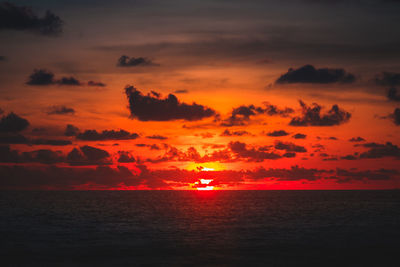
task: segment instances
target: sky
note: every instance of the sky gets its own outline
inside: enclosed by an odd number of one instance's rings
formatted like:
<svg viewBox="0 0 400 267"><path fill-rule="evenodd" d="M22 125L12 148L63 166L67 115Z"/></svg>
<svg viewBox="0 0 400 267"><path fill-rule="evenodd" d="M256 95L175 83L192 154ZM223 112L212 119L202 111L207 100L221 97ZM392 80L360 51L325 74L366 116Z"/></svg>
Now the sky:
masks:
<svg viewBox="0 0 400 267"><path fill-rule="evenodd" d="M218 190L367 189L400 189L400 1L394 0L286 0L280 1L174 0L100 1L80 0L0 2L0 189L35 190L132 190L165 189L188 190L211 189Z"/></svg>

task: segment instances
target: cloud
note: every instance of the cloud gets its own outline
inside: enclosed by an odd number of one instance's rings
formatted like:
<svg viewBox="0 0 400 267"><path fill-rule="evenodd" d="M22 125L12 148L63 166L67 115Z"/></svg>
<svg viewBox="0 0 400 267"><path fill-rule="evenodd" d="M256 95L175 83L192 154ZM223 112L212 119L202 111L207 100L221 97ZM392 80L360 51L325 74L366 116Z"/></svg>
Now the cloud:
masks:
<svg viewBox="0 0 400 267"><path fill-rule="evenodd" d="M63 146L70 145L73 143L69 140L51 139L34 139L29 142L30 145L42 145L59 146Z"/></svg>
<svg viewBox="0 0 400 267"><path fill-rule="evenodd" d="M0 56L0 61L5 61L6 59L6 57L4 56Z"/></svg>
<svg viewBox="0 0 400 267"><path fill-rule="evenodd" d="M189 91L185 89L180 89L182 90L178 90L174 91L174 93L179 94L184 94L189 92Z"/></svg>
<svg viewBox="0 0 400 267"><path fill-rule="evenodd" d="M56 36L62 33L63 21L56 15L49 11L46 11L45 16L41 18L36 15L30 7L24 6L18 6L8 2L0 3L0 30L10 30L29 31L37 33L43 35L52 36Z"/></svg>
<svg viewBox="0 0 400 267"><path fill-rule="evenodd" d="M297 152L302 153L307 152L306 148L302 146L299 146L293 143L289 142L276 141L274 147L278 150L284 150L287 152Z"/></svg>
<svg viewBox="0 0 400 267"><path fill-rule="evenodd" d="M396 86L400 85L400 73L386 72L382 72L382 73L375 76L375 80L376 84L384 86Z"/></svg>
<svg viewBox="0 0 400 267"><path fill-rule="evenodd" d="M105 87L106 85L105 83L93 81L91 80L87 82L88 87L89 86L100 87Z"/></svg>
<svg viewBox="0 0 400 267"><path fill-rule="evenodd" d="M346 73L344 69L339 69L323 68L317 69L311 65L306 65L297 69L289 68L288 72L279 77L275 82L279 84L290 83L320 83L324 84L341 82L339 83L350 83L355 81L355 76L350 73Z"/></svg>
<svg viewBox="0 0 400 267"><path fill-rule="evenodd" d="M75 136L79 134L79 128L75 127L74 125L68 124L67 124L64 134L66 136Z"/></svg>
<svg viewBox="0 0 400 267"><path fill-rule="evenodd" d="M78 168L58 167L52 166L48 167L18 166L0 166L0 172L8 177L13 177L13 179L0 179L0 188L5 189L56 189L61 190L84 189L104 189L117 188L127 186L136 186L142 183L142 179L139 175L135 175L127 168L123 166L118 166L114 168L107 166L99 166L95 168Z"/></svg>
<svg viewBox="0 0 400 267"><path fill-rule="evenodd" d="M252 148L248 149L246 144L238 141L234 142L229 142L228 146L232 152L233 152L237 159L245 159L249 161L261 162L267 159L272 160L278 159L282 158L282 156L276 153L268 151L268 148L262 147L256 148Z"/></svg>
<svg viewBox="0 0 400 267"><path fill-rule="evenodd" d="M289 135L289 133L283 130L278 130L274 131L267 133L267 136L274 137L278 137L285 136Z"/></svg>
<svg viewBox="0 0 400 267"><path fill-rule="evenodd" d="M16 144L37 145L41 145L58 146L62 146L71 145L72 144L70 140L54 139L30 139L20 134L16 133L1 133L0 136L0 144Z"/></svg>
<svg viewBox="0 0 400 267"><path fill-rule="evenodd" d="M60 151L54 151L46 149L43 149L25 152L20 153L19 151L15 150L11 150L9 145L4 146L0 146L0 162L7 163L33 163L52 164L59 163L63 162L64 158Z"/></svg>
<svg viewBox="0 0 400 267"><path fill-rule="evenodd" d="M350 139L349 138L349 142L362 142L366 141L364 138L360 137L354 137Z"/></svg>
<svg viewBox="0 0 400 267"><path fill-rule="evenodd" d="M29 124L28 120L24 119L25 118L20 117L14 113L10 113L7 115L2 117L0 121L0 132L4 132L8 133L9 132L13 133L22 131L26 129L29 125Z"/></svg>
<svg viewBox="0 0 400 267"><path fill-rule="evenodd" d="M339 125L344 123L348 121L351 117L350 113L342 109L340 109L338 105L333 105L331 109L325 114L321 114L322 107L315 103L310 107L300 100L300 104L302 108L302 116L297 117L293 117L289 124L289 125L294 126L330 126Z"/></svg>
<svg viewBox="0 0 400 267"><path fill-rule="evenodd" d="M239 136L250 135L250 133L246 131L242 130L243 131L229 131L227 128L225 131L220 134L220 136Z"/></svg>
<svg viewBox="0 0 400 267"><path fill-rule="evenodd" d="M35 69L31 75L30 75L28 80L27 83L29 85L49 85L54 83L54 74L51 72L44 69Z"/></svg>
<svg viewBox="0 0 400 267"><path fill-rule="evenodd" d="M397 89L397 88L392 87L388 90L387 97L388 99L392 101L396 101L396 102L400 101L400 95Z"/></svg>
<svg viewBox="0 0 400 267"><path fill-rule="evenodd" d="M153 63L150 59L142 57L136 57L138 58L133 57L129 57L125 55L123 55L118 59L117 66L120 67L127 67L146 66L157 66L158 64Z"/></svg>
<svg viewBox="0 0 400 267"><path fill-rule="evenodd" d="M118 161L120 163L132 163L137 161L135 159L129 152L125 151L120 151L118 152L119 156Z"/></svg>
<svg viewBox="0 0 400 267"><path fill-rule="evenodd" d="M361 146L365 147L370 149L369 150L360 154L360 158L370 158L368 159L375 158L392 157L396 158L400 158L400 149L398 146L394 145L390 142L388 142L385 144L369 143L361 145Z"/></svg>
<svg viewBox="0 0 400 267"><path fill-rule="evenodd" d="M393 120L396 125L400 125L400 108L396 108L393 113L391 117L392 117Z"/></svg>
<svg viewBox="0 0 400 267"><path fill-rule="evenodd" d="M290 181L307 180L314 181L320 178L322 174L323 174L327 171L323 170L313 169L308 169L296 166L291 167L290 169L276 168L272 168L266 169L262 167L257 169L254 171L249 171L246 173L246 177L253 180L265 179L269 179L273 178L282 181Z"/></svg>
<svg viewBox="0 0 400 267"><path fill-rule="evenodd" d="M399 171L395 170L382 169L374 170L358 171L354 171L343 169L338 168L336 171L336 175L332 178L336 178L338 183L343 183L352 181L356 180L360 181L365 180L388 180L392 178L393 176L397 176Z"/></svg>
<svg viewBox="0 0 400 267"><path fill-rule="evenodd" d="M150 136L146 136L146 138L151 139L161 140L165 140L169 138L164 136L158 135L152 135Z"/></svg>
<svg viewBox="0 0 400 267"><path fill-rule="evenodd" d="M292 138L297 139L306 139L307 135L299 133L298 133L294 135L293 134Z"/></svg>
<svg viewBox="0 0 400 267"><path fill-rule="evenodd" d="M125 92L129 102L129 108L132 118L136 118L141 121L159 121L182 120L195 121L214 116L217 113L212 109L195 103L189 104L180 102L175 95L169 94L167 98L163 99L154 93L145 95L132 86L126 86Z"/></svg>
<svg viewBox="0 0 400 267"><path fill-rule="evenodd" d="M84 145L86 146L81 146L80 149L75 148L70 152L67 155L66 160L70 165L75 166L95 165L99 165L110 164L110 158L109 160L110 155L107 151L97 148L90 146Z"/></svg>
<svg viewBox="0 0 400 267"><path fill-rule="evenodd" d="M61 105L54 105L56 106L51 106L46 113L49 115L57 115L74 114L75 112L76 111L72 108Z"/></svg>
<svg viewBox="0 0 400 267"><path fill-rule="evenodd" d="M76 78L71 76L69 77L62 77L59 79L55 79L55 74L45 69L35 69L32 74L28 77L28 82L27 80L26 84L34 86L56 85L67 86L82 86L86 84L87 86L96 87L105 87L106 85L105 83L93 81L91 80L86 83L81 81Z"/></svg>
<svg viewBox="0 0 400 267"><path fill-rule="evenodd" d="M286 117L290 114L294 112L294 110L288 107L281 109L276 106L271 104L267 102L263 102L265 107L260 107L253 105L249 105L247 106L243 105L232 109L230 116L226 119L221 122L221 126L229 127L234 126L243 126L249 123L251 117L262 114L270 116L277 116Z"/></svg>
<svg viewBox="0 0 400 267"><path fill-rule="evenodd" d="M73 77L62 77L62 78L56 81L55 83L59 84L60 85L75 86L79 86L83 84L77 79Z"/></svg>
<svg viewBox="0 0 400 267"><path fill-rule="evenodd" d="M83 132L76 135L76 138L80 140L91 141L95 141L116 140L130 140L138 138L140 136L136 133L131 133L122 129L121 129L117 131L115 130L105 130L101 132L97 132L96 130L87 130Z"/></svg>

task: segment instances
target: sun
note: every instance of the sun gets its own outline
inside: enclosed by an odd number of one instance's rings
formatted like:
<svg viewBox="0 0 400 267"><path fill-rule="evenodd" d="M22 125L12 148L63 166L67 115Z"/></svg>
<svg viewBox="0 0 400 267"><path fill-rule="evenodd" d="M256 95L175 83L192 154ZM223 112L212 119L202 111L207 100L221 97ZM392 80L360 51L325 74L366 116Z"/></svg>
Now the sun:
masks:
<svg viewBox="0 0 400 267"><path fill-rule="evenodd" d="M196 182L194 183L193 187L200 191L205 191L214 190L214 185L213 187L212 183L214 180L210 178L201 178ZM199 172L205 172L212 171L216 170L214 168L206 167L200 167L202 168L198 168Z"/></svg>

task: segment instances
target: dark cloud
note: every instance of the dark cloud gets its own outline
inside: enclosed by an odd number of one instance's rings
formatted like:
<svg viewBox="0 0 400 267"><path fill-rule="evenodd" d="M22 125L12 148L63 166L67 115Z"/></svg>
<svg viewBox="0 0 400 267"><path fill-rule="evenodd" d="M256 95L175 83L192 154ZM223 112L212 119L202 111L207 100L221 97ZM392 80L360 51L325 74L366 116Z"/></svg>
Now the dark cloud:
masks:
<svg viewBox="0 0 400 267"><path fill-rule="evenodd" d="M75 86L79 86L83 84L82 82L81 82L77 79L73 77L62 77L62 78L56 81L56 83L60 85Z"/></svg>
<svg viewBox="0 0 400 267"><path fill-rule="evenodd" d="M151 150L160 150L161 148L156 144L148 144L138 143L140 144L135 144L135 146L140 147L146 147L150 149ZM165 145L164 143L163 145ZM165 146L164 148L166 148Z"/></svg>
<svg viewBox="0 0 400 267"><path fill-rule="evenodd" d="M59 79L55 79L55 74L45 69L35 69L31 75L29 77L27 83L29 85L36 85L40 86L47 85L52 85L54 84L64 86L82 86L86 84L87 86L98 87L105 87L106 85L105 83L93 81L88 81L87 83L83 82L76 78L71 76L69 77L62 77Z"/></svg>
<svg viewBox="0 0 400 267"><path fill-rule="evenodd" d="M136 186L142 183L142 179L140 175L135 175L127 168L123 166L117 166L115 169L108 166L99 166L95 168L76 168L58 167L52 166L48 167L18 166L0 166L0 172L6 176L4 177L12 177L12 179L0 179L0 189L53 189L64 190L92 188L97 189L105 189L116 188L122 186Z"/></svg>
<svg viewBox="0 0 400 267"><path fill-rule="evenodd" d="M360 137L354 137L350 139L349 138L349 142L362 142L366 141L364 138Z"/></svg>
<svg viewBox="0 0 400 267"><path fill-rule="evenodd" d="M396 108L393 113L391 117L392 117L394 122L396 125L400 125L400 108Z"/></svg>
<svg viewBox="0 0 400 267"><path fill-rule="evenodd" d="M246 144L238 141L234 142L230 142L228 146L233 153L236 157L238 159L245 159L249 161L261 162L265 160L269 159L273 160L282 158L282 156L273 152L269 152L267 148L262 147L258 148L252 148L248 149Z"/></svg>
<svg viewBox="0 0 400 267"><path fill-rule="evenodd" d="M35 69L31 75L30 75L28 80L27 83L29 85L49 85L54 83L54 74L51 72L44 69Z"/></svg>
<svg viewBox="0 0 400 267"><path fill-rule="evenodd" d="M125 151L119 151L118 154L119 155L118 162L121 163L132 163L137 161L135 159L129 152Z"/></svg>
<svg viewBox="0 0 400 267"><path fill-rule="evenodd" d="M58 16L49 11L46 12L44 17L39 17L32 11L31 7L23 6L18 6L8 2L0 3L0 30L10 30L29 31L49 36L55 36L61 34L62 30L63 22Z"/></svg>
<svg viewBox="0 0 400 267"><path fill-rule="evenodd" d="M1 133L0 136L0 144L28 144L29 142L29 140L24 136L20 134L16 133Z"/></svg>
<svg viewBox="0 0 400 267"><path fill-rule="evenodd" d="M387 72L383 72L380 74L376 75L375 80L376 84L384 86L396 86L400 85L400 73Z"/></svg>
<svg viewBox="0 0 400 267"><path fill-rule="evenodd" d="M229 127L234 126L242 126L247 124L252 116L263 114L270 116L276 116L286 117L290 114L294 112L294 110L288 107L281 109L276 106L271 104L267 102L264 102L265 107L258 107L254 105L249 105L247 106L243 105L232 109L231 115L226 119L221 122L221 126Z"/></svg>
<svg viewBox="0 0 400 267"><path fill-rule="evenodd" d="M387 94L387 98L392 101L396 101L396 102L400 101L400 94L397 89L398 88L392 87L390 88L389 89Z"/></svg>
<svg viewBox="0 0 400 267"><path fill-rule="evenodd" d="M297 152L302 153L307 152L306 148L302 146L299 146L293 143L289 142L276 141L274 147L278 150L284 150L287 152Z"/></svg>
<svg viewBox="0 0 400 267"><path fill-rule="evenodd" d="M360 154L360 158L378 158L389 157L400 158L400 148L390 142L388 142L385 144L369 143L361 145L362 146L368 148L369 148L369 150Z"/></svg>
<svg viewBox="0 0 400 267"><path fill-rule="evenodd" d="M88 87L89 86L100 87L105 87L106 85L105 83L93 81L91 80L87 82Z"/></svg>
<svg viewBox="0 0 400 267"><path fill-rule="evenodd" d="M348 170L340 168L336 170L336 174L333 178L337 179L338 184L339 183L343 183L352 181L356 180L360 181L365 180L388 180L392 178L393 176L397 176L399 174L398 171L394 170L382 169L375 170L357 171Z"/></svg>
<svg viewBox="0 0 400 267"><path fill-rule="evenodd" d="M295 69L290 68L287 73L284 74L277 79L276 83L282 84L287 83L320 83L324 84L329 83L338 83L336 82L345 83L350 83L355 81L355 76L350 73L346 73L344 69L337 69L323 68L317 69L311 65L305 65L305 66Z"/></svg>
<svg viewBox="0 0 400 267"><path fill-rule="evenodd" d="M110 154L106 151L101 149L85 145L87 146L81 146L80 149L75 148L70 152L68 154L66 158L66 161L71 165L75 166L96 165L100 165L109 164L111 163L109 158Z"/></svg>
<svg viewBox="0 0 400 267"><path fill-rule="evenodd" d="M46 149L42 149L38 150L24 152L20 153L19 151L10 149L10 146L0 146L0 162L7 163L34 163L51 164L60 163L64 161L64 157L60 151L54 151Z"/></svg>
<svg viewBox="0 0 400 267"><path fill-rule="evenodd" d="M142 57L136 57L138 58L133 57L129 57L125 55L123 55L118 59L117 66L120 67L127 67L146 66L157 66L158 64L153 63L150 59Z"/></svg>
<svg viewBox="0 0 400 267"><path fill-rule="evenodd" d="M74 136L78 135L80 131L79 132L79 128L75 127L74 125L68 124L66 127L64 134L66 136Z"/></svg>
<svg viewBox="0 0 400 267"><path fill-rule="evenodd" d="M41 145L58 146L62 146L71 145L72 144L70 140L52 139L30 139L20 134L16 133L1 133L0 136L0 144L15 144L36 145Z"/></svg>
<svg viewBox="0 0 400 267"><path fill-rule="evenodd" d="M320 178L322 174L328 172L324 170L312 169L308 169L296 166L291 167L290 169L276 168L272 168L266 169L262 167L253 171L249 171L246 173L246 177L253 180L266 179L276 179L282 181L290 181L307 180L314 181Z"/></svg>
<svg viewBox="0 0 400 267"><path fill-rule="evenodd" d="M242 130L243 131L229 131L227 128L225 131L220 134L220 136L239 136L250 135L250 133L246 131Z"/></svg>
<svg viewBox="0 0 400 267"><path fill-rule="evenodd" d="M75 110L73 108L67 107L63 105L55 105L57 106L53 106L49 107L47 112L45 112L49 115L57 115L74 114L75 112Z"/></svg>
<svg viewBox="0 0 400 267"><path fill-rule="evenodd" d="M24 119L25 118L20 117L14 113L10 113L7 115L2 117L0 121L0 132L10 132L12 133L19 132L25 129L29 126L29 124L28 120Z"/></svg>
<svg viewBox="0 0 400 267"><path fill-rule="evenodd" d="M5 61L6 59L6 57L4 56L0 56L0 61Z"/></svg>
<svg viewBox="0 0 400 267"><path fill-rule="evenodd" d="M152 135L150 136L146 136L146 138L151 139L161 140L165 140L169 138L164 136L158 135Z"/></svg>
<svg viewBox="0 0 400 267"><path fill-rule="evenodd" d="M304 139L308 136L307 135L299 133L296 134L292 136L294 139Z"/></svg>
<svg viewBox="0 0 400 267"><path fill-rule="evenodd" d="M199 120L216 115L216 112L212 109L195 103L189 104L179 102L176 96L170 93L167 98L163 99L152 94L144 95L142 93L132 86L126 86L125 92L129 102L129 107L132 118L136 118L142 121L156 121L185 120L192 121Z"/></svg>
<svg viewBox="0 0 400 267"><path fill-rule="evenodd" d="M341 159L348 160L356 160L359 158L355 155L345 155L347 156L342 156Z"/></svg>
<svg viewBox="0 0 400 267"><path fill-rule="evenodd" d="M267 133L267 136L274 137L280 137L289 135L289 133L283 130L277 130L275 131L274 131Z"/></svg>
<svg viewBox="0 0 400 267"><path fill-rule="evenodd" d="M302 116L297 117L293 117L289 124L293 126L330 126L339 125L344 123L348 121L351 117L350 113L342 109L340 109L338 105L333 105L331 109L324 114L321 114L322 107L314 102L312 106L308 106L300 100L300 104L302 108Z"/></svg>
<svg viewBox="0 0 400 267"><path fill-rule="evenodd" d="M95 141L116 140L130 140L138 138L140 136L136 133L131 133L122 129L121 129L117 131L115 130L105 130L101 132L97 132L96 130L87 130L83 132L76 135L76 138L80 140L91 141Z"/></svg>
<svg viewBox="0 0 400 267"><path fill-rule="evenodd" d="M178 94L182 94L190 92L189 91L185 89L180 89L182 90L178 90L174 91L174 93Z"/></svg>

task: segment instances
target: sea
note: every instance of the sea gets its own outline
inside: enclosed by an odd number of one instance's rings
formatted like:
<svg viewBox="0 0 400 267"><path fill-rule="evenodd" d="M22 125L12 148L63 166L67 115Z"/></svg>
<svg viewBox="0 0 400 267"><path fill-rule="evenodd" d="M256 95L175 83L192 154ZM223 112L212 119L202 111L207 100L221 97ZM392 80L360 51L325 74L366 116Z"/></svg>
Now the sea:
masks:
<svg viewBox="0 0 400 267"><path fill-rule="evenodd" d="M400 266L400 190L382 191L0 191L0 266L247 266Z"/></svg>

